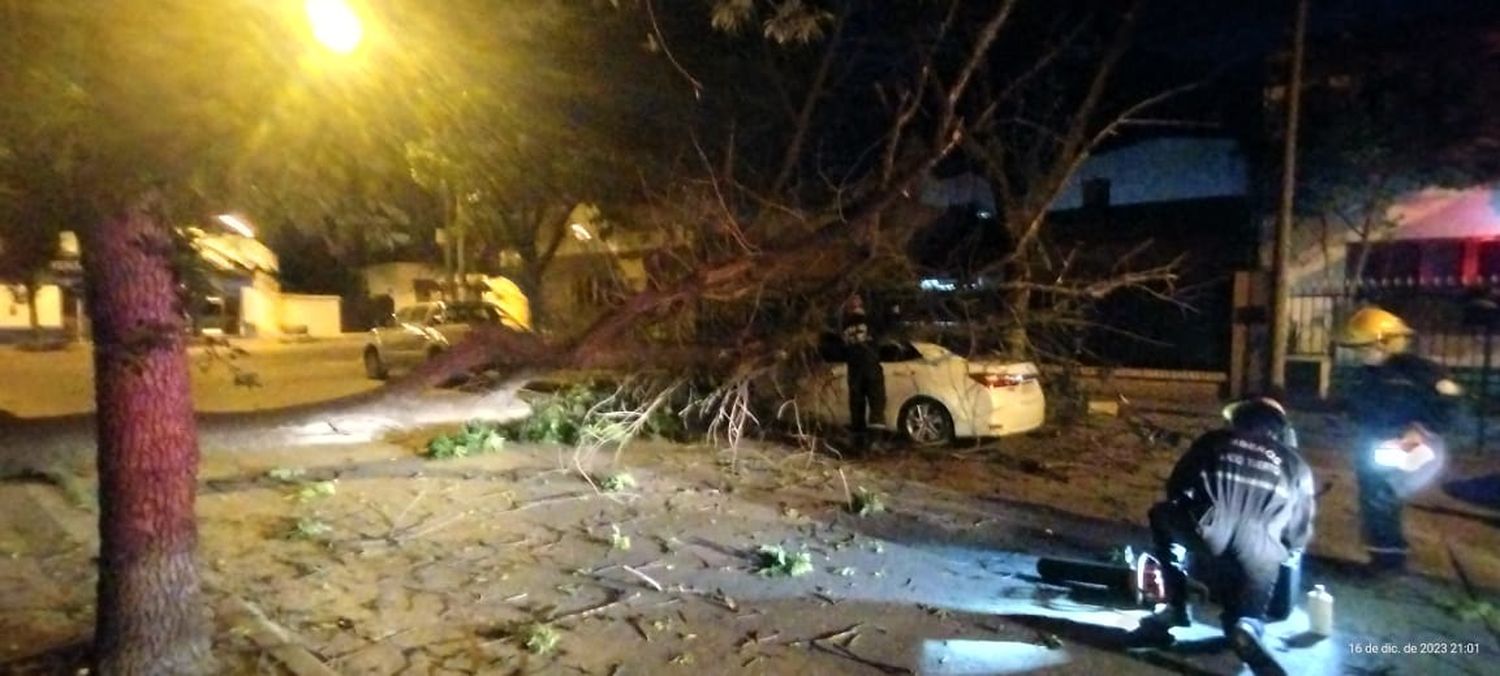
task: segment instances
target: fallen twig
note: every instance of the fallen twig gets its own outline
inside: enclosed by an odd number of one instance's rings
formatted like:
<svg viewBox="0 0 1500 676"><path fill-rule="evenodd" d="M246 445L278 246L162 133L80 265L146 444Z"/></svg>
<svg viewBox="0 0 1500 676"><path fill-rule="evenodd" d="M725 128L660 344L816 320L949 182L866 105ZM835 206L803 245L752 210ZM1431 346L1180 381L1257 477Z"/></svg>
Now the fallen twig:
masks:
<svg viewBox="0 0 1500 676"><path fill-rule="evenodd" d="M665 590L661 584L651 577L631 566L622 564L622 569L631 574L639 578L645 582L658 592L664 592Z"/></svg>
<svg viewBox="0 0 1500 676"><path fill-rule="evenodd" d="M853 497L848 485L843 469L841 466L838 470L838 475L842 483L845 496L847 509L851 512L855 511Z"/></svg>
<svg viewBox="0 0 1500 676"><path fill-rule="evenodd" d="M586 499L594 497L598 494L590 491L573 493L551 496L535 500L496 512L499 514L509 513L526 510L543 505L569 501Z"/></svg>
<svg viewBox="0 0 1500 676"><path fill-rule="evenodd" d="M862 623L857 623L845 629L822 636L809 639L813 642L822 641L829 641L837 643L840 639L855 635L862 626Z"/></svg>
<svg viewBox="0 0 1500 676"><path fill-rule="evenodd" d="M567 620L578 619L598 614L614 607L633 600L638 594L633 592L627 595L617 596L612 600L596 606L568 612L555 615L544 621L548 624L555 624Z"/></svg>
<svg viewBox="0 0 1500 676"><path fill-rule="evenodd" d="M390 526L389 535L394 536L400 524L408 512L424 497L428 490L428 487L424 486L412 500L399 512L397 516L390 520Z"/></svg>

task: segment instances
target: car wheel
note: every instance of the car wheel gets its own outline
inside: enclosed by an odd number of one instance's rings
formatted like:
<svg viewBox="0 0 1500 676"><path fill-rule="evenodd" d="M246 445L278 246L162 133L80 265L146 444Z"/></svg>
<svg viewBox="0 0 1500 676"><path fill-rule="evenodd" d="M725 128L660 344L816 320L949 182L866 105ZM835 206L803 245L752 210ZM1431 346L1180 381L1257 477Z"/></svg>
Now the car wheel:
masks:
<svg viewBox="0 0 1500 676"><path fill-rule="evenodd" d="M902 408L898 424L903 435L913 444L919 446L933 446L951 443L954 439L954 427L951 415L941 403L929 398L918 398L909 402Z"/></svg>
<svg viewBox="0 0 1500 676"><path fill-rule="evenodd" d="M366 374L368 378L375 380L383 380L387 378L389 374L377 349L373 347L369 347L364 351L363 360Z"/></svg>

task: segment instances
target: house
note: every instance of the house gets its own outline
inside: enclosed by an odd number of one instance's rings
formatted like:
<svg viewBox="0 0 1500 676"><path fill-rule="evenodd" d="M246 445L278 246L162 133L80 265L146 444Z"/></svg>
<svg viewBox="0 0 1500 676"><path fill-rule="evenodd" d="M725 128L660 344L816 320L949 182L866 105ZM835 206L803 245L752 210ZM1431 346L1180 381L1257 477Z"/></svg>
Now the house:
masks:
<svg viewBox="0 0 1500 676"><path fill-rule="evenodd" d="M1134 252L1136 267L1163 265L1181 258L1178 287L1189 291L1179 299L1191 308L1175 306L1147 294L1120 292L1097 302L1093 319L1109 329L1089 332L1082 357L1102 365L1223 372L1230 353L1229 312L1233 272L1257 265L1258 228L1251 199L1251 163L1237 138L1191 133L1125 138L1087 158L1065 185L1049 209L1044 238L1061 255L1076 253L1074 273L1106 275L1125 254ZM969 247L955 233L942 238L941 248L971 256L974 248L989 248L981 265L1007 254L1010 247L996 218L997 202L984 177L965 172L948 178L930 180L923 190L923 202L949 210L936 226L960 233L984 233ZM922 281L925 289L950 289L963 272Z"/></svg>
<svg viewBox="0 0 1500 676"><path fill-rule="evenodd" d="M389 298L390 312L419 303L443 298L444 281L448 277L439 266L424 262L410 261L399 261L368 265L362 268L361 272L364 279L367 293L374 298Z"/></svg>
<svg viewBox="0 0 1500 676"><path fill-rule="evenodd" d="M59 259L43 273L33 298L28 301L24 284L0 282L0 334L28 332L33 328L33 311L35 315L36 328L44 332L53 333L63 331L71 335L74 331L64 331L75 320L82 290L79 284L78 241L72 232L60 233L58 244Z"/></svg>
<svg viewBox="0 0 1500 676"><path fill-rule="evenodd" d="M338 296L284 293L277 277L279 262L275 254L262 242L254 237L236 232L211 232L189 228L195 248L206 265L208 281L215 293L205 298L207 306L194 312L197 327L202 331L250 337L280 337L287 336L332 337L342 334L341 300Z"/></svg>
<svg viewBox="0 0 1500 676"><path fill-rule="evenodd" d="M209 290L200 307L190 309L195 330L203 333L268 337L303 335L318 337L338 336L342 332L339 297L283 293L277 280L277 257L260 241L244 234L211 232L196 228L186 228L204 265L202 271ZM76 234L64 231L60 237L58 256L36 294L38 326L44 330L64 332L82 337L87 320L82 305L80 250ZM30 329L30 312L23 294L13 285L0 284L0 330Z"/></svg>
<svg viewBox="0 0 1500 676"><path fill-rule="evenodd" d="M1333 339L1342 320L1364 303L1377 303L1400 314L1419 331L1416 350L1458 371L1461 377L1479 381L1500 356L1486 349L1486 327L1494 328L1475 303L1500 291L1500 179L1500 119L1492 113L1500 98L1500 6L1478 2L1471 7L1433 13L1420 21L1316 37L1309 50L1304 105L1301 173L1314 176L1299 187L1289 278L1292 286L1290 359L1316 365L1317 387L1324 394L1353 368L1353 354L1335 349ZM1265 96L1273 105L1284 99L1284 88L1272 88ZM1353 139L1342 144L1319 142L1342 133Z"/></svg>
<svg viewBox="0 0 1500 676"><path fill-rule="evenodd" d="M1117 266L1131 255L1126 268L1138 270L1176 263L1176 305L1144 292L1125 289L1098 301L1092 319L1107 329L1089 332L1083 347L1101 365L1223 373L1230 361L1232 291L1235 272L1257 266L1259 231L1252 198L1251 163L1238 139L1214 135L1172 135L1128 141L1091 156L1071 178L1048 213L1048 236L1058 250L1075 253L1078 267L1104 277L1122 272Z"/></svg>
<svg viewBox="0 0 1500 676"><path fill-rule="evenodd" d="M628 293L646 288L652 277L652 269L666 252L685 245L686 238L674 224L673 215L645 206L623 209L617 221L605 219L598 208L589 204L579 204L573 208L566 219L555 224L556 229L537 238L545 242L555 235L562 238L550 259L538 270L529 270L518 251L501 252L499 269L508 279L525 280L534 276L541 278L532 293L540 292L541 298L531 298L528 316L545 313L542 320L548 331L568 333L583 329ZM684 322L691 322L691 313L682 313Z"/></svg>
<svg viewBox="0 0 1500 676"><path fill-rule="evenodd" d="M1456 367L1481 367L1484 353L1471 308L1473 298L1493 295L1500 286L1500 185L1489 184L1463 189L1430 188L1401 195L1377 219L1385 225L1372 236L1363 236L1319 217L1299 220L1290 276L1293 292L1291 353L1300 358L1333 361L1338 355L1332 340L1339 322L1362 303L1378 303L1402 315L1422 333L1427 354Z"/></svg>

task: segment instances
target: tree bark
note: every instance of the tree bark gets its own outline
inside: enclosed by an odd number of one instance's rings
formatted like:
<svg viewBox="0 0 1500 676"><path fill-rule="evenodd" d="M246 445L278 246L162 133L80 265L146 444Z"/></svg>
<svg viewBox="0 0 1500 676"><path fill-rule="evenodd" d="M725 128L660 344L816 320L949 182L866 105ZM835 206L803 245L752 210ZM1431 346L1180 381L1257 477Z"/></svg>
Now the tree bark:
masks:
<svg viewBox="0 0 1500 676"><path fill-rule="evenodd" d="M185 326L172 265L169 226L159 214L154 197L145 197L122 212L107 217L94 231L83 258L94 333L100 518L100 551L95 649L101 674L191 674L211 672L210 634L200 600L200 582L196 564L197 537L194 506L199 455L185 348Z"/></svg>
<svg viewBox="0 0 1500 676"><path fill-rule="evenodd" d="M544 288L543 275L545 271L544 266L541 262L528 259L523 259L522 273L519 282L523 292L526 296L531 319L531 324L534 331L541 332L547 325L548 320L547 303L544 294Z"/></svg>

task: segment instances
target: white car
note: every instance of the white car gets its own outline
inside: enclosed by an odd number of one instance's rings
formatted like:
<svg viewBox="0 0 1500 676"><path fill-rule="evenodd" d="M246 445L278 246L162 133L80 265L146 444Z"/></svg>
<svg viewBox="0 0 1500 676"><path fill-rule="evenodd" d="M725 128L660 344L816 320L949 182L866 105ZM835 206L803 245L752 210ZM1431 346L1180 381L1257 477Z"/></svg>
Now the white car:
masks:
<svg viewBox="0 0 1500 676"><path fill-rule="evenodd" d="M478 302L438 302L418 303L397 311L384 325L371 330L363 354L366 376L372 379L385 379L394 370L408 369L445 350L458 341L476 324L502 325L502 313L491 304Z"/></svg>
<svg viewBox="0 0 1500 676"><path fill-rule="evenodd" d="M922 342L886 341L880 347L887 401L884 419L913 443L925 446L949 443L957 438L996 437L1023 433L1041 427L1045 418L1045 399L1036 365L1030 362L973 361L963 358L936 344ZM842 355L825 340L818 369L798 386L796 397L800 410L829 423L848 425L850 418L846 363L842 363Z"/></svg>

